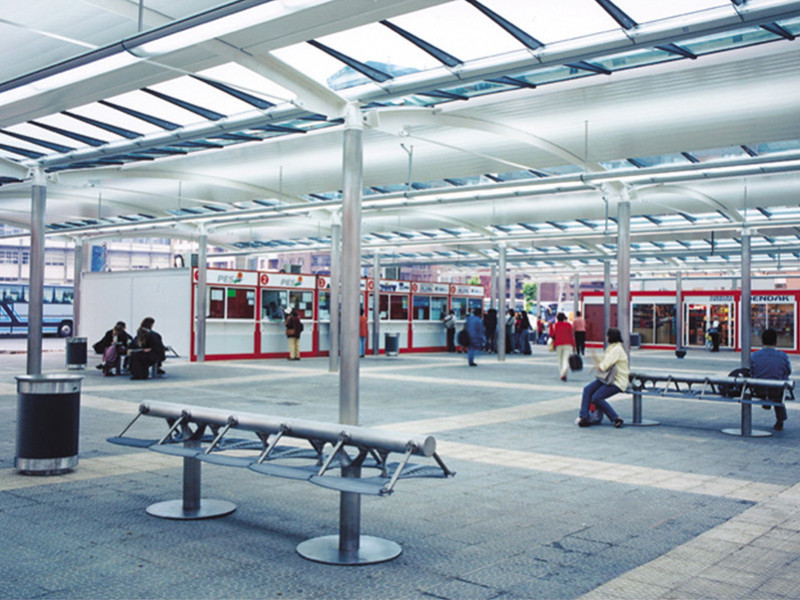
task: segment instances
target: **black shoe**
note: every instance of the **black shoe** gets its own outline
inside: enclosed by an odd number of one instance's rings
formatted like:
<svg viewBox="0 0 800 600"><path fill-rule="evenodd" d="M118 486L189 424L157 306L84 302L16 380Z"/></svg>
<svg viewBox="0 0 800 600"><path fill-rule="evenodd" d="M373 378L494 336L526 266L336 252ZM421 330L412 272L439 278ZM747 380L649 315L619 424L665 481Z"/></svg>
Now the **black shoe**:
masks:
<svg viewBox="0 0 800 600"><path fill-rule="evenodd" d="M473 367L478 366L477 363L471 362L473 363L468 363L468 365Z"/></svg>
<svg viewBox="0 0 800 600"><path fill-rule="evenodd" d="M616 428L620 428L622 427L624 423L623 419L619 418L617 418L614 422L614 427Z"/></svg>
<svg viewBox="0 0 800 600"><path fill-rule="evenodd" d="M157 375L158 374L162 375L166 373L165 372L163 369L158 369L157 371Z"/></svg>
<svg viewBox="0 0 800 600"><path fill-rule="evenodd" d="M772 407L768 405L761 405L761 408L765 410L769 411Z"/></svg>
<svg viewBox="0 0 800 600"><path fill-rule="evenodd" d="M104 364L103 363L96 365L96 369L102 370L104 368Z"/></svg>
<svg viewBox="0 0 800 600"><path fill-rule="evenodd" d="M590 420L586 418L579 418L578 423L577 423L579 427L589 427L591 424Z"/></svg>
<svg viewBox="0 0 800 600"><path fill-rule="evenodd" d="M783 421L781 420L777 420L773 427L774 430L778 431L782 431L783 429Z"/></svg>

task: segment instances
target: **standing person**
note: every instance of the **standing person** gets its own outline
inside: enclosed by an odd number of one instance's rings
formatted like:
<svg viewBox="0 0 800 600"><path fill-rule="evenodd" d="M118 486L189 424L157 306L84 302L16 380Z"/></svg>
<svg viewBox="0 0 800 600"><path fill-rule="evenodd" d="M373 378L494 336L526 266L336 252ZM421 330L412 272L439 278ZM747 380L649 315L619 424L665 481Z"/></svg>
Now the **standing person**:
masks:
<svg viewBox="0 0 800 600"><path fill-rule="evenodd" d="M483 320L486 339L486 351L496 353L497 351L497 341L496 337L497 333L497 310L491 307L486 313Z"/></svg>
<svg viewBox="0 0 800 600"><path fill-rule="evenodd" d="M161 335L152 329L156 319L151 317L147 317L143 319L137 332L136 341L137 352L132 353L130 361L130 367L131 379L148 379L148 368L154 364L158 364L157 371L158 374L165 374L160 364L166 359L166 351Z"/></svg>
<svg viewBox="0 0 800 600"><path fill-rule="evenodd" d="M289 344L289 355L288 360L300 360L300 337L303 327L297 309L292 309L285 321L286 334Z"/></svg>
<svg viewBox="0 0 800 600"><path fill-rule="evenodd" d="M558 360L558 365L562 382L567 380L567 374L569 367L569 356L574 350L575 342L572 327L568 321L566 316L563 312L559 312L554 323L551 324L549 336L554 339L554 344Z"/></svg>
<svg viewBox="0 0 800 600"><path fill-rule="evenodd" d="M544 340L544 321L541 316L536 316L537 334L537 341L536 339L537 344L541 344L545 343Z"/></svg>
<svg viewBox="0 0 800 600"><path fill-rule="evenodd" d="M505 323L506 331L506 337L505 342L506 350L506 354L511 354L513 350L513 338L515 318L515 311L512 307L507 311L507 315Z"/></svg>
<svg viewBox="0 0 800 600"><path fill-rule="evenodd" d="M484 342L485 331L483 323L481 319L481 308L475 308L473 312L466 318L465 328L469 337L469 342L467 354L469 366L477 366L475 359L476 355L480 352Z"/></svg>
<svg viewBox="0 0 800 600"><path fill-rule="evenodd" d="M456 349L455 346L456 318L452 308L445 316L442 320L446 330L447 346L447 352L454 353Z"/></svg>
<svg viewBox="0 0 800 600"><path fill-rule="evenodd" d="M753 378L764 379L788 380L791 373L791 366L786 353L776 349L777 341L777 332L771 328L763 331L761 338L763 347L751 355L751 374ZM784 422L787 418L787 409L782 403L774 408L776 422L773 428L777 431L782 431ZM783 399L781 390L765 390L764 394L770 401L779 402ZM770 408L764 405L765 410Z"/></svg>
<svg viewBox="0 0 800 600"><path fill-rule="evenodd" d="M524 309L520 313L520 327L519 352L524 355L531 355L531 325L528 314Z"/></svg>
<svg viewBox="0 0 800 600"><path fill-rule="evenodd" d="M363 306L360 310L359 327L360 349L360 357L365 357L366 345L368 334L368 322L367 317L365 314Z"/></svg>
<svg viewBox="0 0 800 600"><path fill-rule="evenodd" d="M608 398L626 389L629 381L629 363L623 344L620 330L616 328L609 328L607 334L608 345L601 359L593 354L592 357L595 362L595 368L598 373L598 378L584 387L579 415L577 423L580 427L587 427L591 425L590 417L590 405L593 404L614 423L614 428L621 428L624 422L606 400Z"/></svg>
<svg viewBox="0 0 800 600"><path fill-rule="evenodd" d="M585 355L586 327L586 323L581 311L576 311L572 324L575 338L576 352L581 355Z"/></svg>
<svg viewBox="0 0 800 600"><path fill-rule="evenodd" d="M711 327L708 332L711 338L712 347L711 350L713 352L719 352L719 349L721 337L720 321L715 319L713 322Z"/></svg>

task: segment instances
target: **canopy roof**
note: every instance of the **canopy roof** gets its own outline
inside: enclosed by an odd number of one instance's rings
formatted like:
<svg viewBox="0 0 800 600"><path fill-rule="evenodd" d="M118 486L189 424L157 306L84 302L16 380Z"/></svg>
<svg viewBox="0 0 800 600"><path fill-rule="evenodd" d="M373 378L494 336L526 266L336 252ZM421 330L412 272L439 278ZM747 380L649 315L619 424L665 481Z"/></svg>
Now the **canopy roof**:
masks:
<svg viewBox="0 0 800 600"><path fill-rule="evenodd" d="M377 250L394 262L477 265L496 260L501 242L508 248L508 261L547 271L559 268L590 270L615 254L617 203L622 195L632 198L632 270L737 269L742 230L752 231L753 269L800 265L800 207L796 192L800 178L800 55L795 37L800 31L800 2L781 0L561 0L557 3L510 0L242 0L227 3L197 0L79 0L65 14L58 0L28 0L0 20L0 48L15 59L0 63L0 221L17 228L29 229L31 174L46 173L48 232L76 237L144 235L193 238L202 228L212 243L237 252L327 251L331 224L338 219L342 178L342 119L347 103L358 102L364 118L363 252L366 261Z"/></svg>

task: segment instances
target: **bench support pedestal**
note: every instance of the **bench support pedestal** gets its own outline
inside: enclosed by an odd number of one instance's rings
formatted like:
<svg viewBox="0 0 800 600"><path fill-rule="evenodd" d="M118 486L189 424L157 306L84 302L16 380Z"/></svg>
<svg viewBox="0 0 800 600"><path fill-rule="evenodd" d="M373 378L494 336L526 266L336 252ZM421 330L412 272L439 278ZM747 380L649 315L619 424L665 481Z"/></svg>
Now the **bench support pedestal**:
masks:
<svg viewBox="0 0 800 600"><path fill-rule="evenodd" d="M236 510L236 505L228 501L220 500L201 499L200 495L201 481L201 462L194 458L184 457L183 482L183 499L156 503L147 507L146 512L150 515L160 518L180 520L196 520L220 517L230 514ZM201 446L200 440L190 439L183 443L185 448L195 448L200 452Z"/></svg>
<svg viewBox="0 0 800 600"><path fill-rule="evenodd" d="M631 422L625 424L632 426L655 426L660 425L660 422L651 420L642 419L642 395L638 393L633 393L632 410L633 417Z"/></svg>
<svg viewBox="0 0 800 600"><path fill-rule="evenodd" d="M307 540L299 544L296 549L302 557L312 561L328 564L339 565L357 565L374 564L392 560L401 554L403 548L395 542L380 538L362 535L359 539L358 549L351 551L340 551L339 535L330 535Z"/></svg>
<svg viewBox="0 0 800 600"><path fill-rule="evenodd" d="M753 430L752 425L752 404L742 404L741 409L741 428L729 428L721 430L723 434L744 437L771 437L771 432L760 430Z"/></svg>

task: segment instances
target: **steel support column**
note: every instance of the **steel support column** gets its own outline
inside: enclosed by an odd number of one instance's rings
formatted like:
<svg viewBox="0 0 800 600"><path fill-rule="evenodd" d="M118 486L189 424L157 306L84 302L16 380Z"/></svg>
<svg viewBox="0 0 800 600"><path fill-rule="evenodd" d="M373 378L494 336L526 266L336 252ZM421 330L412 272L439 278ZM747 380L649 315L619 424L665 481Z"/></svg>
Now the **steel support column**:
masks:
<svg viewBox="0 0 800 600"><path fill-rule="evenodd" d="M603 317L603 327L602 336L604 350L607 346L607 342L606 333L611 326L611 260L604 260L604 284L603 288L604 292Z"/></svg>
<svg viewBox="0 0 800 600"><path fill-rule="evenodd" d="M340 294L341 250L341 235L342 227L340 222L336 222L331 225L331 263L330 292L329 359L329 372L338 372L339 365L340 343Z"/></svg>
<svg viewBox="0 0 800 600"><path fill-rule="evenodd" d="M676 274L676 294L675 298L676 332L675 331L676 339L676 350L681 350L683 346L683 327L682 294L682 274L679 270Z"/></svg>
<svg viewBox="0 0 800 600"><path fill-rule="evenodd" d="M752 315L751 308L752 292L751 269L751 234L748 228L742 231L741 244L741 298L740 305L741 313L740 317L741 345L741 366L744 368L750 368L750 363L752 344Z"/></svg>
<svg viewBox="0 0 800 600"><path fill-rule="evenodd" d="M73 283L73 317L72 336L78 336L80 331L81 301L81 290L84 254L84 240L77 238L73 239L74 245Z"/></svg>
<svg viewBox="0 0 800 600"><path fill-rule="evenodd" d="M40 375L42 359L43 294L45 263L45 226L46 198L47 192L45 174L41 168L37 167L32 170L31 203L31 231L29 275L27 358L27 375Z"/></svg>
<svg viewBox="0 0 800 600"><path fill-rule="evenodd" d="M198 278L195 292L196 294L196 316L195 325L196 335L195 339L196 343L196 358L197 362L204 362L206 357L207 321L208 308L207 305L207 233L205 229L201 229L198 238Z"/></svg>
<svg viewBox="0 0 800 600"><path fill-rule="evenodd" d="M498 361L505 361L507 332L506 331L506 314L507 310L506 295L506 247L504 243L499 246L498 301L498 320L497 353Z"/></svg>
<svg viewBox="0 0 800 600"><path fill-rule="evenodd" d="M623 190L618 206L618 225L617 248L618 259L617 272L617 314L618 326L621 332L625 350L629 353L630 349L630 223L631 204L627 190Z"/></svg>
<svg viewBox="0 0 800 600"><path fill-rule="evenodd" d="M376 357L380 352L380 288L381 282L380 255L376 250L373 260L373 279L374 283L373 302L373 321L372 344L372 352Z"/></svg>
<svg viewBox="0 0 800 600"><path fill-rule="evenodd" d="M490 297L489 308L496 308L497 281L497 265L494 263L492 263L490 273Z"/></svg>

